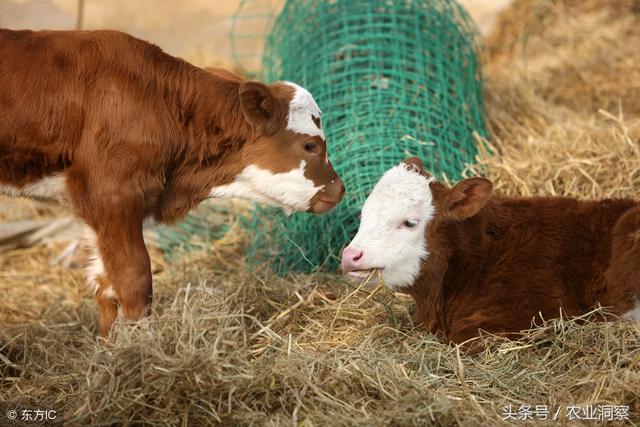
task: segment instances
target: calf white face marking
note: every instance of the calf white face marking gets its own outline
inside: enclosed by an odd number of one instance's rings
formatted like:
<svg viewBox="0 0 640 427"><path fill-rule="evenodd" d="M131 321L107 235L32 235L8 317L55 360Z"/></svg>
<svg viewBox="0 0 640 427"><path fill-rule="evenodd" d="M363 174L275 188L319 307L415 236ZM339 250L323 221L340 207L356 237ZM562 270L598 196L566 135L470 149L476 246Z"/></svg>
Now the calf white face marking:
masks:
<svg viewBox="0 0 640 427"><path fill-rule="evenodd" d="M298 168L282 173L274 173L250 164L238 175L232 183L214 187L210 190L209 197L234 198L246 199L282 208L287 214L293 211L306 211L310 206L310 202L313 196L325 186L315 186L314 182L303 175L306 164L303 159Z"/></svg>
<svg viewBox="0 0 640 427"><path fill-rule="evenodd" d="M283 82L295 89L294 96L290 102L287 129L297 133L313 136L320 136L323 140L327 140L322 128L321 117L321 111L310 92L295 83L289 82Z"/></svg>
<svg viewBox="0 0 640 427"><path fill-rule="evenodd" d="M24 197L36 199L41 199L54 201L62 205L67 205L67 197L65 185L65 177L61 174L55 174L43 178L35 182L26 185L21 188L8 185L0 185L0 193L15 197Z"/></svg>
<svg viewBox="0 0 640 427"><path fill-rule="evenodd" d="M415 171L412 166L402 164L387 171L380 179L363 205L359 230L349 246L362 252L357 264L350 267L350 275L361 277L367 275L370 269L379 268L386 286L393 289L411 286L420 272L421 263L429 254L425 239L425 228L435 213L432 194L428 184L432 181Z"/></svg>

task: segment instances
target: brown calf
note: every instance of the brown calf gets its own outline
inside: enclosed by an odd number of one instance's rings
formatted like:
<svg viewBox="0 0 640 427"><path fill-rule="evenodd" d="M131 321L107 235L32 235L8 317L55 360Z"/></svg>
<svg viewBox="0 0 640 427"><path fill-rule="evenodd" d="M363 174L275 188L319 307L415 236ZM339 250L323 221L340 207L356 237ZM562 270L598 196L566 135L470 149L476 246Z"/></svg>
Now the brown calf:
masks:
<svg viewBox="0 0 640 427"><path fill-rule="evenodd" d="M599 303L614 313L640 321L640 204L631 200L582 201L565 197L533 198L512 198L492 195L492 183L484 178L465 179L450 189L423 171L420 159L413 158L385 173L364 204L359 232L343 252L342 267L350 276L363 277L375 268L380 269L385 285L411 295L416 303L416 318L424 326L458 344L478 335L479 329L498 334L507 334L529 328L533 319L540 315L546 319L558 317L561 309L571 318L592 310Z"/></svg>
<svg viewBox="0 0 640 427"><path fill-rule="evenodd" d="M94 258L88 270L90 283L94 285L99 306L102 336L107 334L121 307L126 318L137 319L147 312L152 298L152 281L149 260L142 233L143 221L173 222L204 200L211 197L241 197L278 206L288 211L326 212L341 200L345 188L328 160L326 143L318 108L309 91L287 81L268 85L245 79L219 68L206 71L167 54L155 46L122 33L111 31L62 32L0 31L0 192L16 196L52 199L68 206L95 231Z"/></svg>

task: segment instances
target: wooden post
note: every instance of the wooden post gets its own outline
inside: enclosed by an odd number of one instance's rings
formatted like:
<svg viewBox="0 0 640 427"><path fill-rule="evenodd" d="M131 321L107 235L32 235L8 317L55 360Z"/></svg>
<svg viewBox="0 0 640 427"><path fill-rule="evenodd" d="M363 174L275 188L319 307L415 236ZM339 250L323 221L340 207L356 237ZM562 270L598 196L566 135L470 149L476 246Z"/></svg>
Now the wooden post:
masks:
<svg viewBox="0 0 640 427"><path fill-rule="evenodd" d="M77 16L76 25L76 30L81 30L83 26L83 22L84 8L85 0L78 0Z"/></svg>

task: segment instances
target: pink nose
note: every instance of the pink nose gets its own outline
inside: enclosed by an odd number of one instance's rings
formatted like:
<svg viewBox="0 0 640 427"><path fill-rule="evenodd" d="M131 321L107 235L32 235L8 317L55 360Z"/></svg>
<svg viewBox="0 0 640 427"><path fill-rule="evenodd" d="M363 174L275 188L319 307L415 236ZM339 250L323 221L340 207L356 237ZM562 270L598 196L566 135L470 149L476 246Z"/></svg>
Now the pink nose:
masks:
<svg viewBox="0 0 640 427"><path fill-rule="evenodd" d="M342 269L344 272L361 269L362 265L364 252L360 249L353 247L349 246L343 250L342 254L341 265Z"/></svg>

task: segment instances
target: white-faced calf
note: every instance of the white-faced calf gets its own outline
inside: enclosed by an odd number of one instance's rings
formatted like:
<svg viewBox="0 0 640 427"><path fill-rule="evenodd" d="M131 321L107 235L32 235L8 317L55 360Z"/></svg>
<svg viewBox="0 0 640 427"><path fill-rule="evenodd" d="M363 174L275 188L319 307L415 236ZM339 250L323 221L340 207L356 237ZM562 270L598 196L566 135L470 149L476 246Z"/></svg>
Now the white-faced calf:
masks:
<svg viewBox="0 0 640 427"><path fill-rule="evenodd" d="M558 317L561 309L570 317L581 315L601 304L617 315L640 320L640 204L631 200L581 201L568 197L524 198L492 196L492 182L483 178L466 179L449 188L424 172L419 159L411 158L383 174L364 204L359 231L342 254L342 268L347 275L364 277L373 269L379 269L386 287L410 294L416 302L416 319L427 328L453 342L460 343L478 335L480 329L497 334L507 334L529 328L533 319L540 315L546 319Z"/></svg>
<svg viewBox="0 0 640 427"><path fill-rule="evenodd" d="M0 30L0 193L55 200L68 206L95 231L93 260L88 269L90 283L94 286L100 312L101 333L106 335L117 316L119 305L127 318L137 319L148 311L152 296L152 281L148 254L143 240L142 225L145 221L173 222L209 197L239 197L279 206L288 211L327 212L339 202L346 190L328 160L326 141L318 106L308 90L287 81L266 85L220 69L204 70L167 54L151 44L116 31L74 32Z"/></svg>

